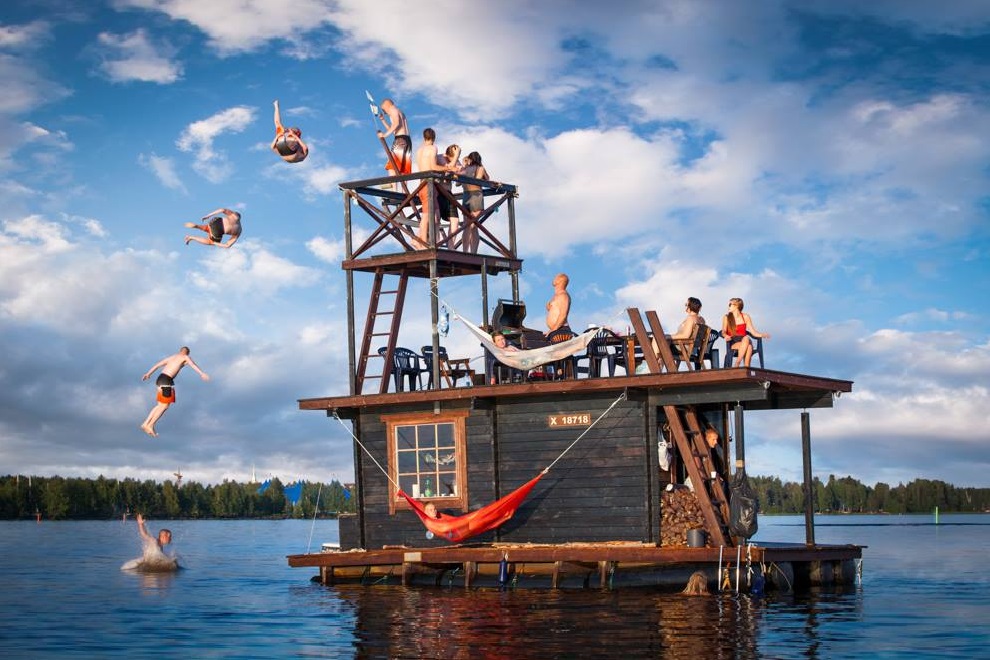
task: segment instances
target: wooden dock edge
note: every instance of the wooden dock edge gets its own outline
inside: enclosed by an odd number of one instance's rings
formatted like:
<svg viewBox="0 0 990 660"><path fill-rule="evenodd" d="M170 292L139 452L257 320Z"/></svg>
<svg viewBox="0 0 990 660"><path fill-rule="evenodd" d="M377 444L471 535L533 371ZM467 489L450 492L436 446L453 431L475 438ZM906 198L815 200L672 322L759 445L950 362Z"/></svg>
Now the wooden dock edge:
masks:
<svg viewBox="0 0 990 660"><path fill-rule="evenodd" d="M664 548L635 544L569 544L564 546L555 545L455 546L447 548L391 548L298 554L287 556L289 567L317 567L320 573L313 579L325 584L380 584L432 586L557 588L612 588L642 586L682 589L693 572L703 571L715 587L719 584L720 548ZM754 574L763 576L767 588L787 592L809 587L854 585L857 579L863 546L847 545L790 545L768 546L752 545L744 547L737 556L736 548L724 548L721 553L722 582L726 571L735 590L737 565L745 585Z"/></svg>

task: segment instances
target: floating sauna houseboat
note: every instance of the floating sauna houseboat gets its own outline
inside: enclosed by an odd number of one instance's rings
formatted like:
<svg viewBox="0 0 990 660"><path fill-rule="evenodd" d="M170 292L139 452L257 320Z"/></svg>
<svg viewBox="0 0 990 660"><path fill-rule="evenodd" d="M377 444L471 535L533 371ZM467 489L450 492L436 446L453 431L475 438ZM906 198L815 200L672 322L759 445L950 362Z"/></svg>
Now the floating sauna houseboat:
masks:
<svg viewBox="0 0 990 660"><path fill-rule="evenodd" d="M703 328L684 346L672 347L665 339L660 314L629 308L627 336L597 333L580 352L537 370L505 369L489 358L483 370L446 354L437 329L441 317L440 284L446 277L478 277L480 307L457 312L476 315L485 330L499 330L529 349L547 343L542 334L525 328L525 303L519 299L515 219L516 186L461 177L484 192L485 210L475 219L450 190L449 176L435 172L343 183L349 367L350 393L298 401L301 410L322 411L353 434L357 514L340 516L340 550L288 556L289 566L317 568L322 583L372 583L605 587L648 585L682 588L693 571L704 570L712 584L739 586L754 575L779 588L852 583L862 547L817 545L812 517L809 409L830 408L852 382L767 369L761 368L720 368L716 332ZM806 506L805 544L749 543L731 504L729 483L745 479L744 414L774 409L801 410ZM411 279L426 279L430 294L416 303L430 308L433 333L412 349L396 345ZM459 210L461 226L431 223L425 248L415 237L424 209L443 198ZM370 296L363 325L356 323L355 276L370 278ZM511 279L512 300L489 301L488 278L505 274ZM424 525L423 505L432 504L447 516L433 534ZM467 232L481 237L476 253L459 249ZM719 443L713 451L703 437L709 425L718 431ZM352 213L362 217L360 246ZM719 459L734 448L734 461Z"/></svg>

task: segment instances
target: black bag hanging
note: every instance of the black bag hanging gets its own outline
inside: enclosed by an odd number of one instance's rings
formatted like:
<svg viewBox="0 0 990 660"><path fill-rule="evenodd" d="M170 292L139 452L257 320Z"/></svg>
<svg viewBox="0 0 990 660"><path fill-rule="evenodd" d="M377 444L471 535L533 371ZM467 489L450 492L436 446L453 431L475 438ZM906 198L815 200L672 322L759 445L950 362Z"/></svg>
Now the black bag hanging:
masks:
<svg viewBox="0 0 990 660"><path fill-rule="evenodd" d="M750 486L744 470L740 469L734 474L730 490L730 515L729 528L731 535L748 539L757 533L758 526L757 517L758 505L756 494Z"/></svg>

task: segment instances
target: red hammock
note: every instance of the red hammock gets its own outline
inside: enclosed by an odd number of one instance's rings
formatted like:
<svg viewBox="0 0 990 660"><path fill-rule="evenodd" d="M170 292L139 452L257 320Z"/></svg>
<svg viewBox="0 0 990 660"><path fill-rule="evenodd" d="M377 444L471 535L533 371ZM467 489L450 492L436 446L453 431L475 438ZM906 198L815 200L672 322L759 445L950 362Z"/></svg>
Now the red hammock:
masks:
<svg viewBox="0 0 990 660"><path fill-rule="evenodd" d="M460 516L455 516L439 513L439 518L432 518L426 514L423 504L399 490L398 495L404 498L429 531L436 535L455 543L499 527L510 519L536 484L548 472L544 470L531 480L507 495L483 507Z"/></svg>

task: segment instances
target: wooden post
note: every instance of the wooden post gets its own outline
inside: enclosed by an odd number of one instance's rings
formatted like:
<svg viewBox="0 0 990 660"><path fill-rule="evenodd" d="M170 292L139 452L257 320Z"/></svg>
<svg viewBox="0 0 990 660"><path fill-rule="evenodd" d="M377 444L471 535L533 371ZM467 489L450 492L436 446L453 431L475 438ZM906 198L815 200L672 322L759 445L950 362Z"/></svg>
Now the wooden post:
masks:
<svg viewBox="0 0 990 660"><path fill-rule="evenodd" d="M356 383L356 350L355 345L356 335L354 311L354 279L352 270L347 270L346 273L348 342L348 359L349 369L348 374L349 388L351 396L358 395ZM351 205L351 191L345 191L343 195L344 203L344 219L346 259L350 260L353 256L352 233L352 225L350 209Z"/></svg>
<svg viewBox="0 0 990 660"><path fill-rule="evenodd" d="M744 428L743 413L744 409L741 403L737 402L734 409L734 427L736 447L736 452L735 465L736 471L743 470L745 466L744 435Z"/></svg>
<svg viewBox="0 0 990 660"><path fill-rule="evenodd" d="M810 415L807 411L802 411L801 416L802 446L804 478L803 488L805 497L805 519L806 545L815 546L814 523L814 495L811 460Z"/></svg>

